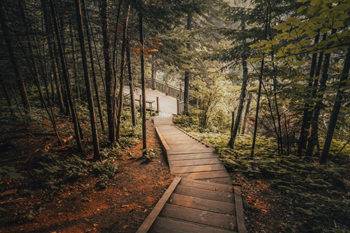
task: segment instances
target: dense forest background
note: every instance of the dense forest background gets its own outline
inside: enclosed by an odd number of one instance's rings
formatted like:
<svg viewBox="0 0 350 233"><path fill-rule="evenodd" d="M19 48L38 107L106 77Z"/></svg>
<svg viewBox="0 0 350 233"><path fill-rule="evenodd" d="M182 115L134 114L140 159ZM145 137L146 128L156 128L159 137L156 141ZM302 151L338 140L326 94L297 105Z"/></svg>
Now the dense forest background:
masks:
<svg viewBox="0 0 350 233"><path fill-rule="evenodd" d="M148 144L147 121L157 112L147 111L145 88L157 89L156 82L175 87L181 92L177 97L184 110L174 118L174 122L199 139L215 147L226 167L247 187L258 188L257 180L265 180L279 196L279 209L284 217L275 224L264 224L268 232L348 232L350 228L349 174L350 162L350 94L349 90L350 48L349 14L350 2L345 0L263 0L241 1L199 0L184 1L140 0L39 0L1 0L0 5L0 77L1 93L0 106L1 138L0 191L5 192L14 188L27 190L41 189L51 193L57 192L69 179L75 180L88 174L98 174L98 187L105 188L108 181L119 168L117 154L142 141L141 162L148 164L157 154ZM32 133L43 139L51 137L44 149L36 150L36 144L27 142L27 147L20 148L14 141L25 137ZM267 220L271 215L257 214L263 207L247 197L248 218ZM11 210L11 206L5 206L0 212L4 224L16 222L19 217ZM261 232L258 225L252 223L251 232ZM31 152L29 157L18 153L22 148ZM142 96L133 96L135 88L141 88ZM22 221L30 221L32 217L26 213Z"/></svg>

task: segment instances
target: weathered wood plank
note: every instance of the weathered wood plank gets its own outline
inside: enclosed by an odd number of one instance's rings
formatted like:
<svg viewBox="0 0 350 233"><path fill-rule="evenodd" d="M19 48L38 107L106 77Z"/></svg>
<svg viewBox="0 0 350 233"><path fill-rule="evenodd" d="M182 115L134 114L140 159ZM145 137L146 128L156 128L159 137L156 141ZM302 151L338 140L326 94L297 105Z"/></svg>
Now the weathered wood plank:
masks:
<svg viewBox="0 0 350 233"><path fill-rule="evenodd" d="M169 155L169 161L180 161L191 160L208 159L214 159L217 157L214 154L210 153L205 153L201 154L194 154L176 155Z"/></svg>
<svg viewBox="0 0 350 233"><path fill-rule="evenodd" d="M216 183L210 183L206 181L202 181L184 178L183 177L180 184L184 186L187 186L199 188L213 191L232 192L233 192L233 187L232 185L228 185Z"/></svg>
<svg viewBox="0 0 350 233"><path fill-rule="evenodd" d="M232 181L230 177L219 177L215 178L210 178L202 179L198 179L198 181L208 182L213 183L224 184L228 185L232 185Z"/></svg>
<svg viewBox="0 0 350 233"><path fill-rule="evenodd" d="M211 165L206 165L194 166L176 167L172 167L171 169L174 174L192 173L197 172L201 172L218 171L226 171L223 165L221 164L215 164Z"/></svg>
<svg viewBox="0 0 350 233"><path fill-rule="evenodd" d="M208 226L209 225L198 224L169 218L159 217L158 217L154 225L151 230L151 233L234 233L234 231L227 230Z"/></svg>
<svg viewBox="0 0 350 233"><path fill-rule="evenodd" d="M225 171L211 171L209 172L202 172L190 173L182 175L184 177L191 179L201 179L216 178L229 177L229 174Z"/></svg>
<svg viewBox="0 0 350 233"><path fill-rule="evenodd" d="M229 202L233 203L234 199L233 198L233 193L225 192L212 191L193 187L184 186L180 184L181 185L178 185L174 192L175 193L190 196L206 199L211 200L213 200L225 202Z"/></svg>
<svg viewBox="0 0 350 233"><path fill-rule="evenodd" d="M175 178L163 195L151 212L147 217L142 224L138 229L136 233L147 233L156 219L159 214L162 210L164 206L178 185L181 180L181 177L175 177Z"/></svg>
<svg viewBox="0 0 350 233"><path fill-rule="evenodd" d="M239 186L234 186L234 197L235 201L236 217L238 232L239 233L245 233L247 232L244 221L243 203L241 193L241 187Z"/></svg>
<svg viewBox="0 0 350 233"><path fill-rule="evenodd" d="M169 203L175 205L188 207L190 208L203 210L224 214L228 214L235 215L235 205L232 203L211 200L184 195L173 193L169 200Z"/></svg>
<svg viewBox="0 0 350 233"><path fill-rule="evenodd" d="M210 158L208 159L198 159L192 160L174 161L170 161L170 165L175 167L186 166L206 165L215 164L221 164L221 162L216 158Z"/></svg>
<svg viewBox="0 0 350 233"><path fill-rule="evenodd" d="M231 215L218 213L202 210L196 209L170 204L166 204L164 208L161 213L161 216L174 218L197 223L203 224L215 227L218 227L230 230L234 230L236 226L235 218Z"/></svg>

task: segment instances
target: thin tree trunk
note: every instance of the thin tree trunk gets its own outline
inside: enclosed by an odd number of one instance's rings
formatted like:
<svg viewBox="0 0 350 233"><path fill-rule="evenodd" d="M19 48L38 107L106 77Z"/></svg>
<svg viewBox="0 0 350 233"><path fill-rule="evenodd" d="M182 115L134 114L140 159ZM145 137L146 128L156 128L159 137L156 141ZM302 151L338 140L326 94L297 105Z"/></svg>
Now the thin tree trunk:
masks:
<svg viewBox="0 0 350 233"><path fill-rule="evenodd" d="M1 79L0 81L1 85L3 90L4 96L6 99L7 104L12 116L15 116L15 114L13 110L12 105L11 99L6 86L5 85L2 81Z"/></svg>
<svg viewBox="0 0 350 233"><path fill-rule="evenodd" d="M350 48L348 48L342 72L340 76L339 84L337 89L337 93L335 99L329 122L328 127L327 133L320 159L320 164L325 164L327 161L329 156L329 152L334 133L339 113L341 108L342 102L344 95L346 83L349 75L350 63Z"/></svg>
<svg viewBox="0 0 350 233"><path fill-rule="evenodd" d="M189 113L189 97L190 79L190 74L189 70L186 70L184 76L184 114L188 115ZM187 23L186 28L189 32L190 31L192 27L192 14L190 13L188 13L187 19ZM188 42L187 44L187 48L189 51L190 47L190 45Z"/></svg>
<svg viewBox="0 0 350 233"><path fill-rule="evenodd" d="M257 132L258 122L259 113L260 105L261 93L263 77L264 63L264 58L262 58L260 71L259 80L258 92L257 99L257 103L255 115L255 119L254 126L252 143L251 150L251 154L252 158L254 156L256 141Z"/></svg>
<svg viewBox="0 0 350 233"><path fill-rule="evenodd" d="M129 82L130 99L131 117L133 127L137 126L136 125L136 118L135 107L134 88L134 84L132 72L131 63L130 44L130 39L128 36L127 43L126 53L127 57L128 74Z"/></svg>
<svg viewBox="0 0 350 233"><path fill-rule="evenodd" d="M69 25L69 29L71 40L71 46L72 52L71 50L72 55L71 56L73 68L73 72L74 82L76 94L76 99L80 100L81 98L82 100L81 93L79 80L77 64L77 60L75 55L76 51L75 44L75 34L73 30L73 24L72 20L70 20Z"/></svg>
<svg viewBox="0 0 350 233"><path fill-rule="evenodd" d="M121 55L119 85L118 104L117 114L116 131L116 140L119 141L120 137L121 117L122 112L123 108L123 100L124 80L124 76L125 58L126 44L128 29L128 25L130 10L130 4L128 4L125 18L123 27L123 31Z"/></svg>
<svg viewBox="0 0 350 233"><path fill-rule="evenodd" d="M234 126L231 132L231 136L229 142L229 144L230 148L234 149L234 146L237 134L238 134L239 125L241 121L243 109L244 107L244 103L246 95L248 82L248 74L247 59L246 55L243 54L242 57L242 83L240 96L238 108Z"/></svg>
<svg viewBox="0 0 350 233"><path fill-rule="evenodd" d="M108 32L107 9L107 1L109 0L102 0L100 4L100 13L102 26L103 46L104 61L105 65L105 70L106 102L107 107L108 127L108 138L110 143L114 143L115 141L115 124L113 108L114 108L114 96L112 96L112 88L113 86L112 73L110 61L110 56L109 52L110 50L110 46Z"/></svg>
<svg viewBox="0 0 350 233"><path fill-rule="evenodd" d="M318 129L319 117L322 107L324 93L325 93L328 76L328 72L330 64L330 60L331 54L327 53L325 56L323 68L322 73L322 75L319 82L319 88L317 92L316 98L316 102L313 110L313 114L311 122L311 130L307 148L306 153L307 155L312 156L314 151L314 148L317 143L318 139Z"/></svg>
<svg viewBox="0 0 350 233"><path fill-rule="evenodd" d="M91 83L90 81L88 68L87 55L85 45L84 33L83 29L82 8L83 6L83 10L84 14L86 10L84 0L81 0L82 2L82 6L79 0L75 0L76 13L78 26L78 33L80 44L80 48L82 60L84 77L86 89L86 93L88 101L89 112L90 118L91 131L92 135L94 151L94 158L95 160L99 160L101 159L99 151L99 141L97 132L95 112L93 96L91 87Z"/></svg>
<svg viewBox="0 0 350 233"><path fill-rule="evenodd" d="M306 89L306 94L304 106L303 111L303 115L301 127L300 132L298 147L298 156L302 156L306 147L307 138L308 134L310 109L310 98L309 100L311 90L313 85L314 78L316 70L317 57L317 53L312 54L312 58L310 72L308 83L308 85ZM314 45L318 44L319 38L319 32L315 37L314 41Z"/></svg>
<svg viewBox="0 0 350 233"><path fill-rule="evenodd" d="M61 40L62 39L61 34L56 17L57 17L55 6L53 0L50 0L51 13L53 17L54 28L56 33L56 38L58 45L58 50L61 62L62 72L62 76L63 76L66 88L67 97L69 104L70 109L71 111L71 115L73 122L75 137L79 151L83 152L83 148L81 140L81 135L80 135L78 119L76 113L74 102L73 102L70 88L69 77L68 71L66 65L64 52Z"/></svg>
<svg viewBox="0 0 350 233"><path fill-rule="evenodd" d="M28 98L26 86L25 82L19 70L19 68L17 60L15 56L12 41L10 37L10 31L8 27L4 12L5 12L4 5L3 7L4 2L0 0L0 21L1 27L3 34L4 39L8 52L9 59L16 79L17 79L17 83L19 90L22 102L23 107L25 111L29 116L30 112L30 104Z"/></svg>
<svg viewBox="0 0 350 233"><path fill-rule="evenodd" d="M113 39L112 52L112 73L113 77L117 77L117 48L118 34L119 20L120 16L121 8L123 1L124 0L119 0L117 10L116 21L114 33Z"/></svg>
<svg viewBox="0 0 350 233"><path fill-rule="evenodd" d="M246 105L246 107L243 120L242 128L241 133L244 134L245 134L247 121L250 110L250 106L252 98L252 94L248 93L248 97Z"/></svg>
<svg viewBox="0 0 350 233"><path fill-rule="evenodd" d="M86 9L85 2L84 0L82 2L82 3L84 23L86 33L88 44L89 53L90 57L90 63L92 75L95 94L97 105L101 127L103 132L105 132L105 128L104 123L102 110L101 105L97 80L95 67L93 53L91 35L89 27L88 16Z"/></svg>
<svg viewBox="0 0 350 233"><path fill-rule="evenodd" d="M147 142L146 121L146 106L145 77L145 70L144 63L145 65L144 58L144 43L143 22L143 18L142 5L141 8L139 12L139 29L141 49L140 57L141 65L141 79L142 99L142 126L143 150L143 158L148 161L147 154Z"/></svg>

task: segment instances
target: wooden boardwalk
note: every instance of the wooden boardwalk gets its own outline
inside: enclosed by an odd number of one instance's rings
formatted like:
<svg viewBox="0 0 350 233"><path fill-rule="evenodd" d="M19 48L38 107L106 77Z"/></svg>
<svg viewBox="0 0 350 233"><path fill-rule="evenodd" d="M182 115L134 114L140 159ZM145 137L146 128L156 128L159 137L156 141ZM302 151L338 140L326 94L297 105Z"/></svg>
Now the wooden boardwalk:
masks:
<svg viewBox="0 0 350 233"><path fill-rule="evenodd" d="M231 179L225 168L217 157L212 148L206 146L192 138L173 125L171 117L155 117L154 122L157 133L160 139L169 164L171 173L177 176L163 196L136 233L233 233L231 232L245 233L242 199L240 191L240 187L232 185Z"/></svg>

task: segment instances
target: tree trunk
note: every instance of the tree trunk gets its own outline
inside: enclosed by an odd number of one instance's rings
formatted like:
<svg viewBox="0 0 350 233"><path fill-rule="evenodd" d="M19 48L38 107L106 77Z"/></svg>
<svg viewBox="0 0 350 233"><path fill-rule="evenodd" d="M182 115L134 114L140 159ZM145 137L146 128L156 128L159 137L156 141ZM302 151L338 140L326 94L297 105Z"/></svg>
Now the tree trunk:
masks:
<svg viewBox="0 0 350 233"><path fill-rule="evenodd" d="M104 124L103 115L102 111L100 98L99 91L96 74L92 45L91 35L89 25L88 15L86 9L85 0L82 1L83 16L85 29L87 38L89 53L90 59L90 63L93 81L94 88L97 105L101 127L102 131L105 132L105 128Z"/></svg>
<svg viewBox="0 0 350 233"><path fill-rule="evenodd" d="M130 38L128 38L127 43L127 48L126 52L127 58L128 74L129 80L130 101L131 114L131 118L133 127L137 126L136 125L136 118L135 107L134 88L134 83L132 73L131 63L130 44Z"/></svg>
<svg viewBox="0 0 350 233"><path fill-rule="evenodd" d="M117 118L116 129L116 140L119 141L120 137L121 117L122 112L123 108L123 100L124 80L124 76L125 58L126 44L128 29L128 25L130 10L130 4L128 4L125 18L123 27L123 31L121 55L120 73L119 84L118 104Z"/></svg>
<svg viewBox="0 0 350 233"><path fill-rule="evenodd" d="M316 102L313 111L313 113L311 121L311 130L307 148L306 153L307 155L312 156L314 151L314 148L318 141L318 130L319 116L321 111L324 93L325 93L327 81L328 79L328 72L330 64L330 59L331 55L332 54L328 53L325 56L324 63L322 71L322 75L319 82L319 87L316 96Z"/></svg>
<svg viewBox="0 0 350 233"><path fill-rule="evenodd" d="M256 141L257 129L258 125L258 121L260 105L261 93L263 77L264 65L264 58L262 58L260 72L259 79L259 83L258 90L256 107L255 118L253 134L252 145L251 150L251 154L252 158L254 156Z"/></svg>
<svg viewBox="0 0 350 233"><path fill-rule="evenodd" d="M248 93L248 97L246 105L246 107L243 120L242 128L241 133L244 134L245 134L247 121L250 110L250 106L252 98L252 94Z"/></svg>
<svg viewBox="0 0 350 233"><path fill-rule="evenodd" d="M312 58L310 72L308 83L308 85L306 89L306 94L304 106L303 111L303 115L300 133L298 147L298 155L301 156L303 155L305 148L306 150L306 145L308 133L310 113L310 94L313 84L315 73L316 71L317 53L312 54ZM319 38L319 34L317 34L314 40L314 45L318 44Z"/></svg>
<svg viewBox="0 0 350 233"><path fill-rule="evenodd" d="M71 46L72 52L71 50L72 55L71 56L73 68L73 72L74 82L76 94L76 99L80 100L82 99L80 87L79 78L78 72L77 61L75 54L76 53L75 42L75 34L73 30L73 23L71 19L69 23L69 28L71 40Z"/></svg>
<svg viewBox="0 0 350 233"><path fill-rule="evenodd" d="M237 134L238 134L239 125L241 121L244 104L245 99L246 95L246 91L248 83L248 74L247 59L246 55L243 54L242 57L242 83L240 96L238 108L234 126L231 132L231 136L229 142L229 144L230 148L234 149L234 146Z"/></svg>
<svg viewBox="0 0 350 233"><path fill-rule="evenodd" d="M188 115L189 113L189 97L190 79L190 74L189 70L186 70L184 76L184 114ZM187 23L186 28L189 32L190 31L192 27L192 14L190 13L188 13L187 19ZM190 50L190 45L191 44L187 43L187 49Z"/></svg>
<svg viewBox="0 0 350 233"><path fill-rule="evenodd" d="M14 53L14 50L10 36L10 31L7 24L4 12L5 12L4 5L3 7L4 2L0 0L0 21L1 27L3 34L4 39L8 52L9 59L16 79L17 79L17 83L19 90L22 102L23 107L26 113L26 114L30 114L30 104L28 99L26 85L24 80L19 70L19 68L17 60Z"/></svg>
<svg viewBox="0 0 350 233"><path fill-rule="evenodd" d="M61 34L57 20L57 16L55 7L54 2L53 0L50 0L51 13L53 18L54 27L56 34L56 38L58 45L58 50L60 58L62 71L62 76L63 76L66 88L67 100L68 98L69 106L71 111L71 115L73 122L75 137L79 151L83 152L83 147L82 145L78 119L76 113L74 102L73 102L70 88L69 77L68 71L66 65L64 52L61 40L62 39Z"/></svg>
<svg viewBox="0 0 350 233"><path fill-rule="evenodd" d="M108 138L110 143L114 143L115 141L115 124L113 108L114 106L114 96L112 96L112 88L113 86L112 73L110 61L110 46L108 32L107 9L107 1L109 0L102 0L100 4L100 12L102 27L103 45L103 49L105 68L105 75L106 97L107 112L108 122Z"/></svg>
<svg viewBox="0 0 350 233"><path fill-rule="evenodd" d="M78 26L78 33L80 44L80 48L82 60L84 77L86 89L86 92L88 103L90 119L91 130L93 142L94 152L94 158L95 160L99 160L101 159L99 151L99 141L97 131L94 104L93 96L91 88L91 84L89 76L88 68L87 55L85 45L84 33L83 28L82 9L83 7L83 11L85 14L86 9L84 0L81 0L82 2L82 6L79 0L75 0L76 13Z"/></svg>
<svg viewBox="0 0 350 233"><path fill-rule="evenodd" d="M326 138L324 144L323 150L321 154L320 161L321 164L325 164L327 161L329 156L329 152L334 133L339 113L341 108L342 102L344 95L347 80L349 75L350 63L350 48L348 48L342 72L340 76L339 84L337 89L337 93L335 99L329 122L328 127Z"/></svg>
<svg viewBox="0 0 350 233"><path fill-rule="evenodd" d="M143 158L148 161L147 154L147 142L146 121L146 105L145 76L145 69L144 64L145 66L144 57L144 43L143 22L143 13L142 4L139 11L139 32L141 48L140 58L141 64L141 79L142 99L142 128L143 154Z"/></svg>

